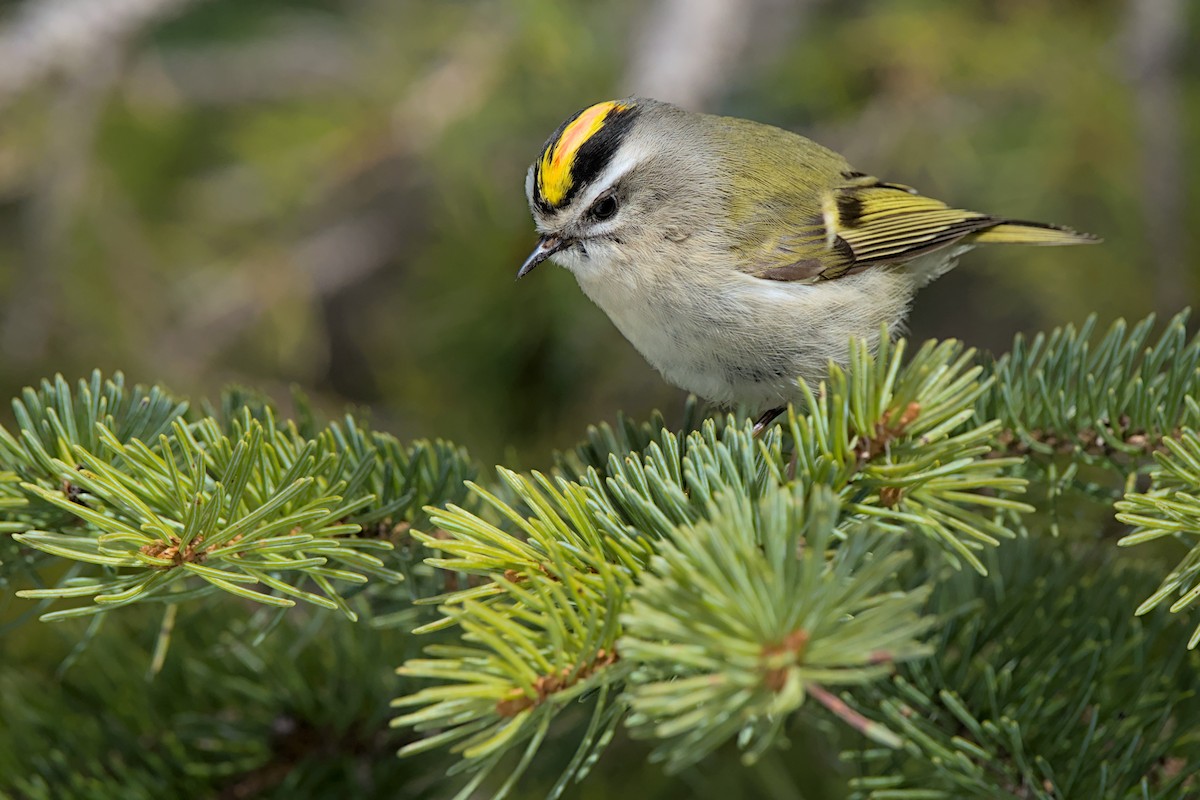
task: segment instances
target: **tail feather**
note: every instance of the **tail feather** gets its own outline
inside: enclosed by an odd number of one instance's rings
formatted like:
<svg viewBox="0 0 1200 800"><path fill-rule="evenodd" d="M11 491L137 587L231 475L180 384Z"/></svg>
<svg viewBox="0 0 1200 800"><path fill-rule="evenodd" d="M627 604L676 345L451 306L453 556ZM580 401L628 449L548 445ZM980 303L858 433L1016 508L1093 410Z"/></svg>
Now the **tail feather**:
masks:
<svg viewBox="0 0 1200 800"><path fill-rule="evenodd" d="M1076 231L1067 227L1027 221L1010 220L970 235L966 240L972 243L987 244L994 243L1051 246L1100 243L1102 239L1091 234Z"/></svg>

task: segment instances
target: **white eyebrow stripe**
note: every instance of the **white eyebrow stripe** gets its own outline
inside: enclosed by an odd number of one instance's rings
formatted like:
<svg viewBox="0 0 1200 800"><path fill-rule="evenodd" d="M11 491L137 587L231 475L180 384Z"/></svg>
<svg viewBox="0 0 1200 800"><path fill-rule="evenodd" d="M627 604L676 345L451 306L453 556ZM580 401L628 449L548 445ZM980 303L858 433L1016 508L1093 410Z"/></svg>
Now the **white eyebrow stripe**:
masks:
<svg viewBox="0 0 1200 800"><path fill-rule="evenodd" d="M628 172L642 162L649 155L645 150L627 139L618 157L614 158L600 175L590 183L586 190L578 194L571 204L578 208L587 208L603 193L625 176Z"/></svg>

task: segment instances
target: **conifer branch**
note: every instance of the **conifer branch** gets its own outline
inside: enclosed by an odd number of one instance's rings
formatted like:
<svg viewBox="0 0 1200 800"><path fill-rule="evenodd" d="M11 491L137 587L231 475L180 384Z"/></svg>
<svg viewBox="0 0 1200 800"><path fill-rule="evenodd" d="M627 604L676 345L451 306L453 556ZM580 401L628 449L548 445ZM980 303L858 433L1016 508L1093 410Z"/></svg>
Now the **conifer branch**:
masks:
<svg viewBox="0 0 1200 800"><path fill-rule="evenodd" d="M423 519L423 505L461 496L463 480L474 472L464 453L440 442L404 448L393 437L365 429L349 417L306 439L294 424L279 425L270 405L246 405L223 420L209 416L188 424L182 415L186 407L155 390L126 390L120 376L103 384L98 372L75 392L61 377L38 393L29 390L16 405L20 438L0 428L0 445L15 468L14 479L2 482L0 506L16 509L5 523L17 543L78 564L56 585L18 591L19 596L36 599L90 598L92 603L42 615L45 621L90 615L145 600L174 601L185 584L204 592L220 590L281 608L303 601L355 616L335 582L355 586L373 577L395 582L404 577L375 553L392 550L394 534ZM30 514L26 506L59 512ZM34 527L33 519L60 523Z"/></svg>
<svg viewBox="0 0 1200 800"><path fill-rule="evenodd" d="M621 654L636 663L627 693L631 711L627 724L638 734L663 740L654 754L673 771L695 762L734 737L752 762L776 739L785 720L813 694L829 697L822 687L865 684L888 674L893 664L927 653L920 640L933 621L919 615L928 591L887 591L906 556L893 550L886 537L855 529L837 546L838 502L828 488L818 487L806 501L798 488L774 490L755 503L735 494L719 494L709 521L675 529L659 549L623 617L626 633L619 643ZM900 742L882 726L869 723L862 732L893 747Z"/></svg>
<svg viewBox="0 0 1200 800"><path fill-rule="evenodd" d="M39 389L28 388L11 402L17 427L14 435L0 425L0 463L15 476L5 492L10 496L18 496L25 501L23 511L5 513L5 524L16 529L43 528L60 531L77 524L72 514L60 512L57 507L18 489L21 482L31 483L43 489L77 497L78 489L71 474L63 474L55 461L76 465L72 452L77 446L91 453L101 452L97 425L103 425L117 441L126 442L135 439L151 441L168 432L172 423L186 413L188 406L158 387L127 386L120 371L106 380L97 369L85 380L81 379L73 388L60 374L52 380L43 380Z"/></svg>
<svg viewBox="0 0 1200 800"><path fill-rule="evenodd" d="M1070 325L1028 340L1018 334L1011 350L991 366L995 389L979 400L980 418L1000 420L1004 428L1000 441L1011 454L1049 457L1065 453L1081 461L1127 472L1145 464L1149 455L1159 449L1162 437L1176 434L1181 427L1200 425L1197 407L1186 402L1200 390L1200 336L1188 338L1186 323L1191 313L1185 310L1169 320L1157 340L1152 340L1155 318L1152 314L1132 327L1120 319L1102 336L1096 338L1096 316L1091 316L1078 330Z"/></svg>
<svg viewBox="0 0 1200 800"><path fill-rule="evenodd" d="M991 379L981 380L982 369L973 364L974 351L964 351L957 341L928 342L906 363L903 358L906 344L902 339L892 345L885 340L875 357L862 342L852 345L849 368L832 367L828 389L816 395L808 391L808 416L790 415L795 476L831 486L842 496L851 514L874 519L897 530L915 529L940 546L955 563L960 559L982 573L978 551L1014 535L1005 516L1034 510L1028 505L1004 496L1025 492L1025 479L1006 474L1021 463L1020 459L990 457L999 423L976 414L975 404L991 388Z"/></svg>
<svg viewBox="0 0 1200 800"><path fill-rule="evenodd" d="M428 563L474 577L472 585L435 598L443 617L418 631L458 629L462 646L430 646L427 658L405 663L400 674L436 681L395 703L410 710L395 722L431 735L403 750L410 755L449 743L474 773L460 797L475 790L509 750L520 750L522 766L531 759L566 701L594 691L597 738L585 737L555 791L579 777L622 718L637 732L664 739L660 752L675 769L736 735L752 759L779 737L782 724L806 697L805 687L867 682L887 675L893 661L915 657L928 622L916 615L922 591L879 593L903 559L884 555L907 528L924 533L950 558L984 569L974 551L1011 535L1003 516L1029 509L1005 495L1023 491L1024 482L1005 473L1020 460L987 458L996 423L974 423L976 401L985 388L968 352L950 342L925 346L905 365L902 346L885 346L877 358L858 346L849 370L834 369L829 385L809 393L808 411L790 415L790 440L780 428L755 439L749 421L708 421L687 436L663 430L639 451L628 448L646 440L645 428L596 429L576 460L559 460L560 476L523 476L501 469L504 497L473 485L489 515L451 507L429 510L439 535L415 534L437 554ZM726 596L728 575L742 575L741 588L774 586L774 594ZM884 729L847 712L843 719L883 741L896 742ZM808 493L815 492L814 523L805 523ZM603 473L593 463L598 452L609 454ZM882 529L874 538L861 533L868 521ZM697 713L696 693L711 693ZM668 626L679 641L664 645Z"/></svg>
<svg viewBox="0 0 1200 800"><path fill-rule="evenodd" d="M936 583L929 610L946 620L932 643L932 658L902 665L893 680L850 690L842 696L855 708L904 739L903 750L857 748L842 757L866 773L852 782L854 800L889 800L907 797L942 798L1145 798L1175 800L1196 787L1192 765L1200 762L1200 741L1192 734L1200 700L1193 689L1200 657L1170 644L1178 634L1178 622L1162 612L1135 619L1128 611L1134 599L1155 580L1146 569L1109 557L1074 559L1045 539L1020 539L986 555L992 578L962 572Z"/></svg>
<svg viewBox="0 0 1200 800"><path fill-rule="evenodd" d="M1135 528L1118 542L1122 546L1129 546L1166 538L1176 540L1188 550L1178 564L1165 578L1160 585L1137 609L1136 614L1146 614L1169 600L1171 613L1179 613L1195 606L1200 597L1200 436L1192 428L1185 428L1177 438L1167 438L1162 441L1166 451L1155 454L1158 467L1151 473L1151 485L1147 492L1128 492L1122 500L1116 503L1117 519ZM1200 645L1200 626L1196 627L1187 644L1190 650ZM1195 413L1195 402L1188 398L1189 405Z"/></svg>
<svg viewBox="0 0 1200 800"><path fill-rule="evenodd" d="M655 742L655 756L676 771L732 740L750 762L783 737L784 724L803 708L887 746L855 755L866 771L857 796L1101 796L1115 785L1163 799L1187 784L1171 764L1198 756L1173 733L1196 710L1183 688L1196 656L1164 647L1171 631L1160 603L1182 612L1200 598L1200 406L1189 396L1200 387L1200 344L1187 338L1181 315L1151 344L1151 320L1095 338L1094 323L1017 343L1012 353L985 367L956 342L928 342L906 358L906 343L884 341L876 355L861 345L777 427L756 439L748 422L730 418L696 424L691 405L681 430L666 430L660 419L592 428L584 445L556 459L552 474L500 472L496 485L478 485L466 454L442 442L406 446L347 417L326 426L301 405L297 421L281 422L269 401L239 390L196 416L164 393L94 376L73 388L59 377L17 401L18 432L0 431L0 577L45 575L48 559L69 562L52 585L21 590L22 597L75 603L42 619L88 615L148 601L173 604L198 595L242 597L282 608L301 600L355 617L366 598L352 596L371 581L373 604L400 602L372 623L439 636L398 671L409 683L394 724L417 735L400 752L425 757L445 746L469 776L459 797L483 789L502 798L545 748L566 709L586 700L592 714L551 796L587 773L620 725ZM1116 510L1134 529L1122 545L1164 538L1182 541L1190 552L1129 621L1130 595L1146 584L1147 572L1113 563L1065 562L1021 538L994 553L998 542L1055 522L1056 503L1067 488L1087 488L1082 498L1108 505L1115 488L1085 485L1080 466L1114 469L1128 491ZM1129 695L1121 664L1140 663L1150 651L1167 654L1153 697ZM1049 517L1020 518L1032 507L1016 499L1031 478L1045 495ZM1052 678L1065 672L1087 676L1093 695L1057 694ZM1132 490L1151 456L1158 463L1148 490ZM1145 734L1117 757L1100 742L1130 740ZM439 615L422 625L413 598ZM404 577L420 579L401 590L381 588ZM996 651L1011 654L1003 671L994 670ZM1052 616L1027 626L1031 607ZM926 639L939 619L936 646Z"/></svg>
<svg viewBox="0 0 1200 800"><path fill-rule="evenodd" d="M20 479L16 473L11 471L0 472L0 534L18 532L25 529L22 523L15 519L17 509L23 509L28 505L28 501L20 488Z"/></svg>
<svg viewBox="0 0 1200 800"><path fill-rule="evenodd" d="M265 608L249 615L235 597L218 593L194 607L179 604L179 632L160 671L147 680L148 645L163 608L139 603L114 616L94 617L88 627L90 643L72 666L54 670L54 650L34 658L2 659L0 669L0 796L47 800L65 797L128 798L210 797L245 798L271 796L322 797L369 790L406 798L432 798L428 771L442 766L431 757L417 769L393 756L404 740L387 729L388 700L397 690L388 662L413 651L406 633L379 630L335 612L285 613ZM349 600L362 617L370 613L370 605L360 596ZM263 636L265 620L278 620L269 635Z"/></svg>
<svg viewBox="0 0 1200 800"><path fill-rule="evenodd" d="M703 420L699 402L693 394L686 401L681 424L678 429L668 425L661 412L655 411L647 421L639 422L619 412L615 424L605 422L587 427L584 441L568 452L554 453L555 474L577 482L582 481L588 470L593 469L603 476L613 456L619 460L629 455L645 451L651 444L659 440L664 430L672 430L676 439L680 441L689 434L699 429Z"/></svg>
<svg viewBox="0 0 1200 800"><path fill-rule="evenodd" d="M493 495L476 486L475 491L518 532L508 532L457 506L431 511L432 522L448 535L447 539L416 533L426 545L446 555L429 561L438 567L491 578L488 583L440 597L444 621L425 630L454 625L461 629L462 645L428 647L429 659L412 659L398 671L403 676L434 679L440 683L395 701L397 708L418 707L393 721L395 725L439 732L406 747L400 754L410 756L450 742L476 773L457 796L466 798L500 762L510 749L525 745L525 755L505 786L510 787L536 752L556 715L569 703L589 693L596 693L593 720L556 791L587 773L595 749L604 746L620 718L613 703L628 666L618 657L619 616L634 578L649 554L644 545L632 537L605 538L588 514L586 489L563 480L536 475L531 479L504 470L500 474L515 497L532 511L532 517L522 517Z"/></svg>

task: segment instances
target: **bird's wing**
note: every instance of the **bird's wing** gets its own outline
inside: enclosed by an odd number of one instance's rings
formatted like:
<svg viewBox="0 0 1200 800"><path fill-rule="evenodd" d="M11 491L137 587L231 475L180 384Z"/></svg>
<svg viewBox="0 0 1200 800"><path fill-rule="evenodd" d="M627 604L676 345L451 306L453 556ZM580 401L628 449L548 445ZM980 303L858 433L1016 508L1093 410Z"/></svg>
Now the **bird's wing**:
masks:
<svg viewBox="0 0 1200 800"><path fill-rule="evenodd" d="M921 195L907 186L876 182L872 185L839 188L833 193L835 213L830 216L835 237L847 243L854 256L854 266L903 261L954 242L970 234L999 224L1002 220L985 214L952 208L941 202Z"/></svg>
<svg viewBox="0 0 1200 800"><path fill-rule="evenodd" d="M857 173L843 173L844 182L822 193L818 213L812 213L812 201L808 201L809 212L797 219L786 220L776 213L773 227L765 225L758 230L774 232L762 238L745 253L746 270L762 278L786 281L808 281L831 280L874 265L902 262L1003 222L995 217L949 207L944 203L921 195L909 187L879 181Z"/></svg>
<svg viewBox="0 0 1200 800"><path fill-rule="evenodd" d="M1011 220L952 207L919 194L911 187L883 182L860 173L842 172L842 181L822 194L819 213L813 213L813 202L797 199L797 209L806 209L789 220L775 212L773 223L758 227L765 234L743 253L746 271L763 278L784 281L817 281L834 279L876 265L901 263L969 237L968 241L1052 245L1099 241L1094 237L1057 226Z"/></svg>

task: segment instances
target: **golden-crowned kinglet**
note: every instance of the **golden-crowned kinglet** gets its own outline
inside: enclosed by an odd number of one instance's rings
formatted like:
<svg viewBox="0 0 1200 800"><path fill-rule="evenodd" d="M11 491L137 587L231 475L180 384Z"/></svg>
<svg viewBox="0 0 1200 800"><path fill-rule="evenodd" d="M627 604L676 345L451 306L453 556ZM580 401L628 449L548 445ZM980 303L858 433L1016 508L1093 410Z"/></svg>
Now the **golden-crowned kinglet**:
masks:
<svg viewBox="0 0 1200 800"><path fill-rule="evenodd" d="M763 412L763 425L799 394L797 375L814 382L825 376L829 361L845 362L852 336L877 345L882 325L897 332L916 290L950 269L960 254L981 243L1061 245L1099 241L1095 237L1058 226L1007 219L959 209L853 170L841 156L797 134L747 120L694 113L650 99L632 98L595 104L569 117L549 138L527 174L526 192L541 240L517 273L520 278L550 257L572 272L582 288L638 350L670 382L719 405L743 404Z"/></svg>

